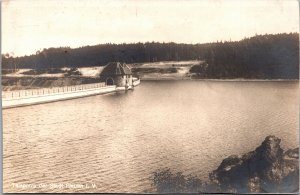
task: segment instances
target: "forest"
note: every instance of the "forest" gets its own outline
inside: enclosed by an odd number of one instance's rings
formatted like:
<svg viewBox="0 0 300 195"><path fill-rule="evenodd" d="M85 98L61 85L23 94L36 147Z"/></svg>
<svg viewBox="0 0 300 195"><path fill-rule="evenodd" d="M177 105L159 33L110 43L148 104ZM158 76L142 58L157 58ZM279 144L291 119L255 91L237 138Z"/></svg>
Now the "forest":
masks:
<svg viewBox="0 0 300 195"><path fill-rule="evenodd" d="M109 62L116 61L128 63L139 63L164 61L201 60L205 61L204 65L193 66L189 71L195 74L199 78L209 78L213 79L224 78L278 79L298 79L299 75L299 33L282 33L280 34L272 34L258 35L238 41L219 41L211 43L196 44L145 42L147 43L115 44L110 43L76 48L64 47L43 49L30 56L13 57L8 54L2 54L2 71L10 69L14 70L22 68L30 68L38 70L45 69L52 69L64 67L70 67L75 68L80 67L103 66Z"/></svg>

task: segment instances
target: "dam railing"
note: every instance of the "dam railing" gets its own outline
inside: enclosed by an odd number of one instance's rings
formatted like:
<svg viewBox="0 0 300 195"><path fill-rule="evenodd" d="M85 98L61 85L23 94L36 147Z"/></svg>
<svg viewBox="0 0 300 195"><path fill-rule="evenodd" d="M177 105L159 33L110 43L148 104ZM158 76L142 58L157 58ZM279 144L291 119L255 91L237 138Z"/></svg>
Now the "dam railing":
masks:
<svg viewBox="0 0 300 195"><path fill-rule="evenodd" d="M107 87L107 86L104 82L102 83L85 84L79 85L75 85L59 87L46 88L30 89L21 90L7 91L2 91L2 99L8 99L6 100L13 99L26 98L26 97L30 98L31 97L41 96L48 95L61 94L66 93L79 91L96 89L101 88Z"/></svg>

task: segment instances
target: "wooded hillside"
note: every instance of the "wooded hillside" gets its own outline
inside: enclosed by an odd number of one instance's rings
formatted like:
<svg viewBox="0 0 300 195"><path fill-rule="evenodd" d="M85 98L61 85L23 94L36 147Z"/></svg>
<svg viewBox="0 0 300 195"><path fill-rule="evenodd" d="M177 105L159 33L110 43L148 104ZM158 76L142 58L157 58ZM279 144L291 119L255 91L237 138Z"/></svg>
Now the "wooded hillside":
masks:
<svg viewBox="0 0 300 195"><path fill-rule="evenodd" d="M208 63L204 66L192 67L191 72L196 74L201 78L240 78L285 79L298 79L299 75L299 33L284 33L273 35L259 35L239 41L230 41L201 44L185 44L152 42L128 44L103 44L92 46L88 46L72 49L68 47L50 48L39 51L34 55L13 58L8 55L2 55L2 69L9 69L28 68L41 69L68 67L103 66L109 62L116 61L131 63L137 63L161 61L200 60L204 60Z"/></svg>

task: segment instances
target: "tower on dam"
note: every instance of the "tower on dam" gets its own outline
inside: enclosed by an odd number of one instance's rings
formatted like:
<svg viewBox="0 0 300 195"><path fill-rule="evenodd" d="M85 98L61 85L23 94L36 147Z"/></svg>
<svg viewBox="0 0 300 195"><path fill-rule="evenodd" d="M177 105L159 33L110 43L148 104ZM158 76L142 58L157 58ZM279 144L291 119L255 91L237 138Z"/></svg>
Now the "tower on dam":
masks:
<svg viewBox="0 0 300 195"><path fill-rule="evenodd" d="M106 83L106 85L115 85L118 87L129 87L133 86L133 79L132 72L128 65L124 63L116 62L109 62L99 74L100 79L101 81Z"/></svg>

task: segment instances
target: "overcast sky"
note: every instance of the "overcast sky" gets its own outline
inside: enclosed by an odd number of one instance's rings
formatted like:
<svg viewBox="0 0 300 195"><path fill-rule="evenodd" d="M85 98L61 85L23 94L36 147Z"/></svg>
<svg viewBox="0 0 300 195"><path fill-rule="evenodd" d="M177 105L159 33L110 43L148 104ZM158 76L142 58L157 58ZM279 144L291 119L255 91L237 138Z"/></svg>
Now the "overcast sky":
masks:
<svg viewBox="0 0 300 195"><path fill-rule="evenodd" d="M16 56L29 55L43 48L66 46L75 47L105 43L125 43L154 41L163 42L192 43L200 43L229 40L237 40L257 34L291 32L299 32L299 9L297 0L223 0L173 0L149 1L134 0L128 1L122 0L9 0L3 0L2 5L2 53L10 53Z"/></svg>

